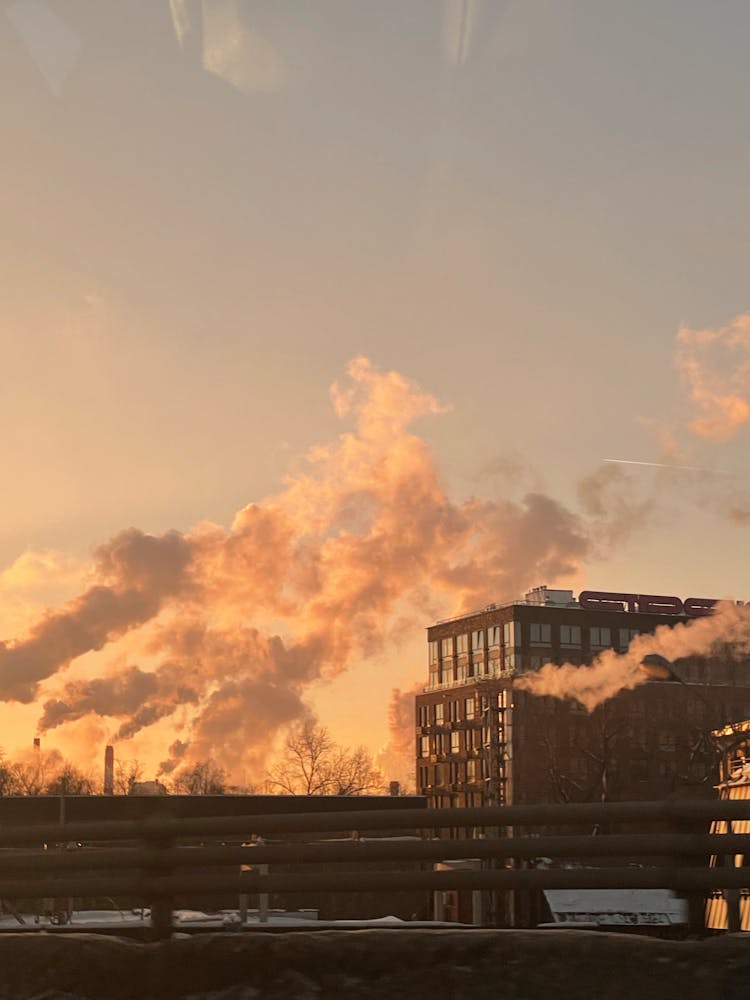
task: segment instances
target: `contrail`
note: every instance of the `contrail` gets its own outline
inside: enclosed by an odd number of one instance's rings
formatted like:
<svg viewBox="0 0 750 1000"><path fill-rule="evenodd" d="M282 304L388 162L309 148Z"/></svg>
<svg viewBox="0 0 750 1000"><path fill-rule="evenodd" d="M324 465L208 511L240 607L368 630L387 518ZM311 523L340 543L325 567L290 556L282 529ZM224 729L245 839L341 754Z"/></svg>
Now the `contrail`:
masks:
<svg viewBox="0 0 750 1000"><path fill-rule="evenodd" d="M705 473L718 474L709 469L705 468L688 466L682 466L660 463L629 460L611 459L607 458L602 460L607 463L623 464L659 468L681 471L692 471Z"/></svg>

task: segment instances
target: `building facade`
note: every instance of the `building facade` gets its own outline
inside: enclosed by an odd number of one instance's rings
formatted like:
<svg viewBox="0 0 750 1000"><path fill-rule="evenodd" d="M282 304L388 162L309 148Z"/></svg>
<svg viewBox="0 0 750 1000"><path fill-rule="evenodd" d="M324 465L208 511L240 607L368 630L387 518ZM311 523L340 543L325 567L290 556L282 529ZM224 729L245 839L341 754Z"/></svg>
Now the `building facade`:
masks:
<svg viewBox="0 0 750 1000"><path fill-rule="evenodd" d="M416 699L416 789L434 807L547 802L656 799L676 794L712 795L715 769L709 731L750 716L750 658L734 656L730 649L716 650L713 656L678 660L674 667L683 683L649 682L606 701L590 714L575 701L536 696L514 686L514 679L549 662L587 664L606 648L625 652L634 636L710 613L714 600L583 591L576 600L572 592L538 587L521 600L436 623L428 629L428 683Z"/></svg>

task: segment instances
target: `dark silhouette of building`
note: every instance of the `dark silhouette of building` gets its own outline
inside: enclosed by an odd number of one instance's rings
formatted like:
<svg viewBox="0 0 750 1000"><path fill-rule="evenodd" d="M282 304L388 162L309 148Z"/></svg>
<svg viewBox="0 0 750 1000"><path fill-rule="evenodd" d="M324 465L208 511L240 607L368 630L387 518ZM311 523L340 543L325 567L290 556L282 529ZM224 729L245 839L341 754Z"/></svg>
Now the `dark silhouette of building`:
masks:
<svg viewBox="0 0 750 1000"><path fill-rule="evenodd" d="M750 716L750 660L723 648L711 656L678 660L672 683L651 681L617 695L589 713L576 701L539 697L513 686L515 678L548 662L586 664L608 647L624 652L636 635L711 613L714 600L627 594L583 592L576 601L572 592L538 587L521 600L436 623L428 629L428 684L416 699L417 790L434 807L543 802L659 799L675 794L712 795L715 781L715 749L709 731Z"/></svg>

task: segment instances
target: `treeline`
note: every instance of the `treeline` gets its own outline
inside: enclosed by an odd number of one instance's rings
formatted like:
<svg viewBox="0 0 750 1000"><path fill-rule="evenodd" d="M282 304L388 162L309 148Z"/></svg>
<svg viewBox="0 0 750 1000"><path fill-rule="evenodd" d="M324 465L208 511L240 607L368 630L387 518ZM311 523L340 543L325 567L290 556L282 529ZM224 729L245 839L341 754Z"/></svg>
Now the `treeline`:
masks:
<svg viewBox="0 0 750 1000"><path fill-rule="evenodd" d="M85 771L64 757L59 751L35 749L10 759L0 750L0 796L56 796L91 795L103 793L103 772L95 776L93 770ZM210 761L201 761L181 769L172 776L158 778L167 791L174 794L224 794L229 790L225 771ZM113 788L114 794L123 795L137 793L140 786L147 782L146 765L135 759L115 762Z"/></svg>
<svg viewBox="0 0 750 1000"><path fill-rule="evenodd" d="M346 796L387 792L387 783L365 746L343 747L335 742L326 728L309 719L291 728L271 767L252 785L240 787L230 785L225 770L212 761L204 760L184 765L169 775L159 774L158 781L167 793L193 795L242 794L323 795ZM0 749L0 796L55 796L94 795L103 793L103 769L84 770L64 757L59 751L36 748L10 759ZM115 760L113 780L113 794L124 795L157 791L145 765L137 759Z"/></svg>

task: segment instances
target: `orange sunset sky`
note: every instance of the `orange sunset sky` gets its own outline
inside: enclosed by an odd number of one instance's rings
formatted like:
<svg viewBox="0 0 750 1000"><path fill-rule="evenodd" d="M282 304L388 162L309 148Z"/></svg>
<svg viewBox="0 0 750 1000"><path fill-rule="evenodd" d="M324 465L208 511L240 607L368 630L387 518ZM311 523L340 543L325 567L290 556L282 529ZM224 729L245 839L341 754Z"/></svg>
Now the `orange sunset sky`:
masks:
<svg viewBox="0 0 750 1000"><path fill-rule="evenodd" d="M41 732L44 743L97 770L105 742L151 766L212 756L240 782L256 781L288 726L312 710L342 744L364 743L376 754L388 743L391 700L425 678L425 627L437 618L513 597L538 584L750 600L746 569L750 523L750 258L748 4L670 0L608 5L592 0L317 0L294 6L263 0L69 0L0 0L0 80L2 84L0 371L0 746L11 756Z"/></svg>

